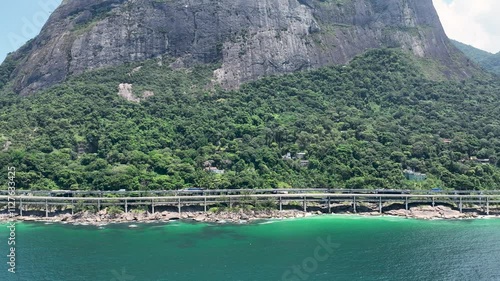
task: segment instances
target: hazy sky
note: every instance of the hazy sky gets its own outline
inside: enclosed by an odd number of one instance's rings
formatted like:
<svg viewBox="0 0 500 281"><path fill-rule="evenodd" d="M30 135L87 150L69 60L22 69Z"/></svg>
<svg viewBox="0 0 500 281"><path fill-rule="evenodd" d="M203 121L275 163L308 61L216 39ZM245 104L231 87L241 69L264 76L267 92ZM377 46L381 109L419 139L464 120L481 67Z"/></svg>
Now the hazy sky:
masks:
<svg viewBox="0 0 500 281"><path fill-rule="evenodd" d="M500 52L500 0L433 0L435 6L448 36L453 39L493 53Z"/></svg>
<svg viewBox="0 0 500 281"><path fill-rule="evenodd" d="M495 53L500 51L500 0L433 0L442 22L449 37L484 50ZM51 13L59 4L62 0L6 0L1 2L0 19L0 61L3 61L7 53L14 51L27 41L37 35L39 31Z"/></svg>

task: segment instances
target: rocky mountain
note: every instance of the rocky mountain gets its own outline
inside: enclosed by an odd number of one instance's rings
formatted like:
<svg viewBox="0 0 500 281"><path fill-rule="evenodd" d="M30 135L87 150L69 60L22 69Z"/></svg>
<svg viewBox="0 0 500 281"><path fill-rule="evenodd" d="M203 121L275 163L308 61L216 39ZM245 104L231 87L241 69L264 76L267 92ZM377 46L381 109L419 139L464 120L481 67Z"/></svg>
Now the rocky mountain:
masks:
<svg viewBox="0 0 500 281"><path fill-rule="evenodd" d="M500 75L500 52L495 54L475 48L475 47L453 40L451 40L454 45L460 50L468 57L472 60L477 63L481 66L486 70L496 74Z"/></svg>
<svg viewBox="0 0 500 281"><path fill-rule="evenodd" d="M7 58L8 69L6 79L13 82L14 91L22 95L27 95L60 82L71 76L90 70L158 57L175 68L189 67L201 63L220 64L219 68L214 71L214 81L225 88L237 88L241 83L272 74L279 74L320 67L326 65L347 63L355 56L373 48L400 48L412 53L419 58L428 59L438 63L439 76L451 78L468 78L480 70L466 58L452 45L444 32L431 0L211 0L65 0L51 16L39 35Z"/></svg>

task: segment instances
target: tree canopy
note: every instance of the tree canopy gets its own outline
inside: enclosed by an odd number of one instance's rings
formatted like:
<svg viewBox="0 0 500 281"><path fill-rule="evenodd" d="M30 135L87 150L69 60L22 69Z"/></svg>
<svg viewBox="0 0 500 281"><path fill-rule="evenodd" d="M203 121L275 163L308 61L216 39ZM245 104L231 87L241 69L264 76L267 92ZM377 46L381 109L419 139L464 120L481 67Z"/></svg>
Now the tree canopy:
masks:
<svg viewBox="0 0 500 281"><path fill-rule="evenodd" d="M500 106L499 102L500 82L476 78L466 81L431 81L425 78L404 52L383 49L370 51L346 65L265 78L243 85L239 90L227 91L212 85L212 72L218 65L197 66L191 69L172 70L167 63L154 60L89 72L32 96L23 98L11 93L8 81L0 93L0 145L6 146L0 154L0 167L15 166L18 187L33 189L143 190L154 189L173 189L195 186L210 188L286 188L290 187L379 188L427 189L436 187L459 189L500 189ZM133 94L139 98L145 91L154 95L132 103L117 94L119 83L131 83ZM409 181L403 175L406 168L427 175L426 181ZM0 183L6 185L6 176L0 178Z"/></svg>

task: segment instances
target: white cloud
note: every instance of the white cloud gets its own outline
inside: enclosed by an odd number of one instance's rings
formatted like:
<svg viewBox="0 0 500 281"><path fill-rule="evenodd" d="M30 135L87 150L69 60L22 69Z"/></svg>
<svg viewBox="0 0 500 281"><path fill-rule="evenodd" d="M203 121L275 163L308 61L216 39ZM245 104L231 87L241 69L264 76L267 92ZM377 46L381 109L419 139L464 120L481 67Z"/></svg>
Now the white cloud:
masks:
<svg viewBox="0 0 500 281"><path fill-rule="evenodd" d="M490 52L495 53L500 52L500 1L496 0L433 0L435 6L448 37L456 40Z"/></svg>

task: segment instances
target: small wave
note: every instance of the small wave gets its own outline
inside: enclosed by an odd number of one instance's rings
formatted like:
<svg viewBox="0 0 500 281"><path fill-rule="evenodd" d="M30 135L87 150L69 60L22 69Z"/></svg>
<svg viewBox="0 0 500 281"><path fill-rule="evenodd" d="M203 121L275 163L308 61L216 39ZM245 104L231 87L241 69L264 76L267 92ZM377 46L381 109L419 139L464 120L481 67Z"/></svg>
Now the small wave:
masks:
<svg viewBox="0 0 500 281"><path fill-rule="evenodd" d="M266 221L258 223L259 225L263 225L276 223L280 221L273 220L269 220L271 221Z"/></svg>

